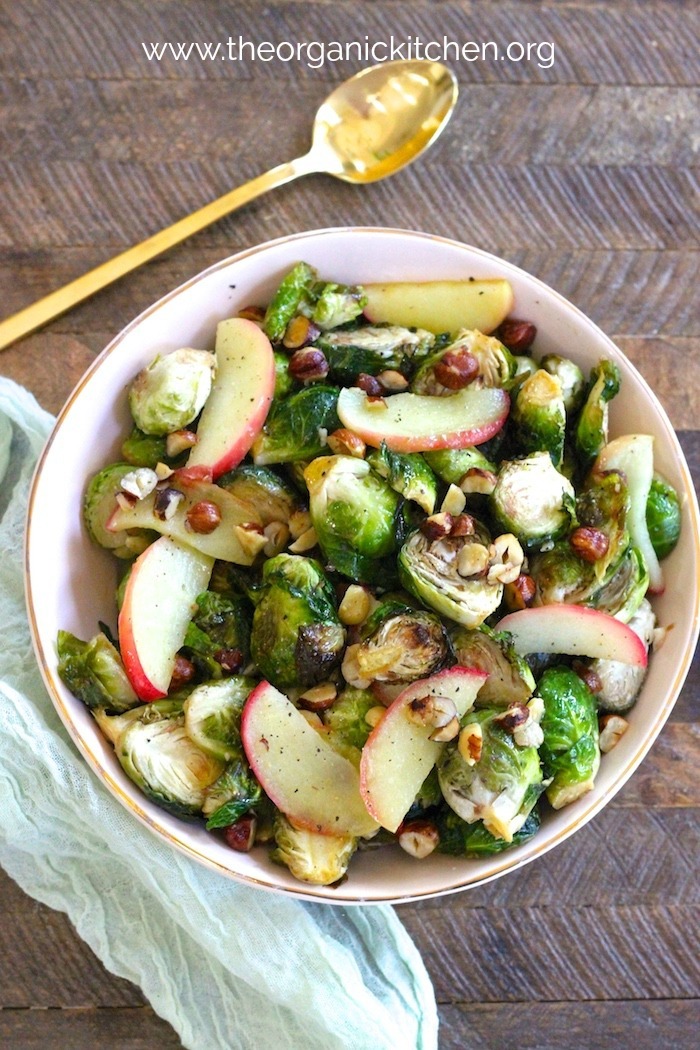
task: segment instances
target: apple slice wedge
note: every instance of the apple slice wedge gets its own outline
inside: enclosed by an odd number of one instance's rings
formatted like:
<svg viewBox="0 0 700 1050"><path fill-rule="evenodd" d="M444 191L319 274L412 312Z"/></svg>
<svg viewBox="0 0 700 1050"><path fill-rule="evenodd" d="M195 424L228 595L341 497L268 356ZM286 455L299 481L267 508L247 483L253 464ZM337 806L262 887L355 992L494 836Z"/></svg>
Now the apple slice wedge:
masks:
<svg viewBox="0 0 700 1050"><path fill-rule="evenodd" d="M362 438L365 443L378 448L383 442L394 452L418 452L441 449L463 448L483 443L499 432L507 419L510 402L508 393L500 388L478 388L469 386L447 397L439 397L409 393L399 393L383 399L370 400L364 391L355 387L341 389L337 409L339 417L344 426Z"/></svg>
<svg viewBox="0 0 700 1050"><path fill-rule="evenodd" d="M160 537L143 552L134 564L128 581L118 622L120 649L126 672L133 689L142 701L152 701L166 696L174 668L176 655L182 646L186 630L191 618L196 597L207 589L213 566L214 560L167 537Z"/></svg>
<svg viewBox="0 0 700 1050"><path fill-rule="evenodd" d="M246 756L255 775L266 793L280 810L297 825L321 834L361 836L372 835L377 829L377 824L365 809L360 792L358 770L348 759L338 753L287 698L267 681L263 681L250 693L243 710L241 725L241 738Z"/></svg>
<svg viewBox="0 0 700 1050"><path fill-rule="evenodd" d="M499 326L512 309L514 296L511 285L505 278L490 279L454 280L422 282L399 282L363 285L367 300L364 310L365 316L373 323L385 322L390 324L423 328L434 333L455 332L462 328L475 329L488 334Z"/></svg>
<svg viewBox="0 0 700 1050"><path fill-rule="evenodd" d="M197 433L197 441L190 454L187 465L207 468L213 478L236 466L245 456L263 425L273 398L275 383L275 367L272 347L267 337L254 322L240 318L231 318L218 323L216 339L216 371L212 390L203 408Z"/></svg>
<svg viewBox="0 0 700 1050"><path fill-rule="evenodd" d="M630 505L627 517L627 523L632 543L641 553L649 573L649 589L652 594L661 594L664 589L663 572L651 541L646 519L647 502L654 472L653 436L645 434L628 434L612 440L601 450L594 467L595 471L615 470L623 472L627 479Z"/></svg>
<svg viewBox="0 0 700 1050"><path fill-rule="evenodd" d="M421 786L446 745L429 739L435 728L416 724L409 719L407 710L412 701L429 696L445 697L453 701L460 718L470 710L479 690L488 676L485 672L457 666L410 684L399 695L370 735L363 749L360 770L361 793L367 810L382 827L395 832L411 806Z"/></svg>
<svg viewBox="0 0 700 1050"><path fill-rule="evenodd" d="M106 522L108 533L137 528L149 529L170 537L211 557L246 566L253 564L256 551L255 542L261 535L239 527L249 525L262 526L262 520L256 508L216 485L189 476L188 468L174 473L168 480L168 487L173 490L175 510L169 517L156 513L156 500L163 499L162 494L156 491L130 505L115 505L115 510ZM212 503L218 507L221 515L220 522L213 531L206 533L193 531L187 524L188 514L201 502Z"/></svg>
<svg viewBox="0 0 700 1050"><path fill-rule="evenodd" d="M516 651L522 655L538 652L607 659L644 668L647 664L647 649L643 642L631 628L614 617L601 611L574 604L552 604L530 608L509 614L498 622L495 630L510 632Z"/></svg>

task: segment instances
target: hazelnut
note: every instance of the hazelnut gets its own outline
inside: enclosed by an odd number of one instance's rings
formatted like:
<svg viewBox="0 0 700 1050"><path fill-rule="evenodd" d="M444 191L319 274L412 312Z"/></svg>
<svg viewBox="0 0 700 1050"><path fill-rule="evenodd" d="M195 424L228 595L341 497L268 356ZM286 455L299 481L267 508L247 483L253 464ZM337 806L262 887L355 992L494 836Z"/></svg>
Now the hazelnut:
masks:
<svg viewBox="0 0 700 1050"><path fill-rule="evenodd" d="M496 486L497 480L496 476L493 472L483 468L473 467L468 470L459 481L459 487L466 495L473 494L491 495Z"/></svg>
<svg viewBox="0 0 700 1050"><path fill-rule="evenodd" d="M458 749L461 756L467 765L472 766L478 762L481 756L483 743L483 731L479 722L472 722L464 726L459 734Z"/></svg>
<svg viewBox="0 0 700 1050"><path fill-rule="evenodd" d="M175 662L169 686L169 692L176 691L191 681L195 677L196 671L194 664L184 656L178 653L175 658Z"/></svg>
<svg viewBox="0 0 700 1050"><path fill-rule="evenodd" d="M596 671L590 666L578 660L574 660L572 664L572 668L577 675L585 684L593 695L599 693L603 687L600 677Z"/></svg>
<svg viewBox="0 0 700 1050"><path fill-rule="evenodd" d="M312 526L295 539L288 549L293 553L303 553L311 549L317 545L318 541L317 535L315 530Z"/></svg>
<svg viewBox="0 0 700 1050"><path fill-rule="evenodd" d="M441 512L428 517L420 524L420 530L427 539L432 542L451 534L453 522L452 515L447 512Z"/></svg>
<svg viewBox="0 0 700 1050"><path fill-rule="evenodd" d="M341 428L328 435L327 440L327 445L332 452L337 455L348 455L357 458L364 458L366 451L366 446L364 441L357 435L345 428Z"/></svg>
<svg viewBox="0 0 700 1050"><path fill-rule="evenodd" d="M197 441L197 436L195 432L189 430L183 429L167 435L166 440L166 455L170 458L175 458L181 453L193 447Z"/></svg>
<svg viewBox="0 0 700 1050"><path fill-rule="evenodd" d="M475 522L473 517L466 513L460 513L453 518L452 527L450 533L451 536L458 537L472 536L475 531Z"/></svg>
<svg viewBox="0 0 700 1050"><path fill-rule="evenodd" d="M626 719L619 715L615 714L606 714L600 719L599 726L600 730L599 743L601 753L607 753L615 747L628 728L629 724Z"/></svg>
<svg viewBox="0 0 700 1050"><path fill-rule="evenodd" d="M407 390L409 383L408 379L400 372L396 370L385 370L378 374L377 380L380 384L383 391L390 394L399 393Z"/></svg>
<svg viewBox="0 0 700 1050"><path fill-rule="evenodd" d="M290 359L288 367L290 375L299 382L309 382L323 379L328 375L329 369L328 361L322 351L311 347L306 347L294 351Z"/></svg>
<svg viewBox="0 0 700 1050"><path fill-rule="evenodd" d="M386 706L378 705L368 709L365 715L365 722L373 728L376 727L386 714Z"/></svg>
<svg viewBox="0 0 700 1050"><path fill-rule="evenodd" d="M525 573L521 573L513 582L505 584L504 589L504 598L505 604L509 611L519 611L530 606L535 597L536 589L536 585L534 579Z"/></svg>
<svg viewBox="0 0 700 1050"><path fill-rule="evenodd" d="M466 498L463 492L458 486L451 484L441 505L441 511L449 513L454 516L461 514L464 509L466 502Z"/></svg>
<svg viewBox="0 0 700 1050"><path fill-rule="evenodd" d="M265 556L269 558L274 556L284 550L290 538L290 532L288 527L285 523L278 521L274 521L263 527L263 533L267 541L263 549Z"/></svg>
<svg viewBox="0 0 700 1050"><path fill-rule="evenodd" d="M369 396L376 397L381 396L384 388L376 377L365 373L360 373L356 380L356 385Z"/></svg>
<svg viewBox="0 0 700 1050"><path fill-rule="evenodd" d="M569 543L575 554L585 562L593 564L605 556L609 548L609 539L603 531L592 527L580 526L573 531L569 538Z"/></svg>
<svg viewBox="0 0 700 1050"><path fill-rule="evenodd" d="M296 315L288 324L282 340L284 348L295 350L305 346L309 343L314 341L319 336L319 329L306 317L302 315Z"/></svg>
<svg viewBox="0 0 700 1050"><path fill-rule="evenodd" d="M237 316L242 319L250 320L256 323L263 324L265 317L265 310L263 307L255 305L249 305L239 310Z"/></svg>
<svg viewBox="0 0 700 1050"><path fill-rule="evenodd" d="M142 467L125 474L121 480L121 489L126 493L134 497L138 500L142 499L149 495L156 487L158 483L158 477L155 471L149 468Z"/></svg>
<svg viewBox="0 0 700 1050"><path fill-rule="evenodd" d="M213 654L214 660L221 666L223 670L234 675L242 669L244 662L243 655L239 649L234 648L218 649Z"/></svg>
<svg viewBox="0 0 700 1050"><path fill-rule="evenodd" d="M403 823L397 830L397 840L402 849L416 859L423 859L432 853L438 845L440 840L439 833L436 825L426 819L415 819Z"/></svg>
<svg viewBox="0 0 700 1050"><path fill-rule="evenodd" d="M531 712L525 703L514 702L500 715L493 720L503 729L512 735L516 729L525 725L531 717Z"/></svg>
<svg viewBox="0 0 700 1050"><path fill-rule="evenodd" d="M178 507L184 498L184 494L180 490L170 487L167 487L156 490L153 506L154 514L159 520L166 521L171 519L176 512Z"/></svg>
<svg viewBox="0 0 700 1050"><path fill-rule="evenodd" d="M365 620L369 613L371 605L371 597L366 587L352 583L347 589L339 605L338 612L341 622L347 626L353 626L361 624Z"/></svg>
<svg viewBox="0 0 700 1050"><path fill-rule="evenodd" d="M524 559L524 553L522 547L516 537L512 534L503 534L496 539L489 549L489 553L491 561L491 566L488 571L487 581L492 584L498 583L505 584L514 582L520 575Z"/></svg>
<svg viewBox="0 0 700 1050"><path fill-rule="evenodd" d="M427 695L422 697L418 697L409 702L406 707L406 718L415 725L430 727L436 729L441 729L449 725L457 716L457 711L453 699L437 695Z"/></svg>
<svg viewBox="0 0 700 1050"><path fill-rule="evenodd" d="M480 578L486 575L489 565L489 550L480 543L469 542L464 545L459 552L457 563L457 571L463 578Z"/></svg>
<svg viewBox="0 0 700 1050"><path fill-rule="evenodd" d="M192 506L187 513L185 521L187 528L196 533L201 534L210 534L218 527L221 521L221 511L218 505L212 501L208 500L201 500Z"/></svg>
<svg viewBox="0 0 700 1050"><path fill-rule="evenodd" d="M473 381L479 374L479 364L477 358L465 346L446 350L434 367L435 378L441 385L451 390L460 390Z"/></svg>
<svg viewBox="0 0 700 1050"><path fill-rule="evenodd" d="M243 551L250 557L255 558L264 548L268 542L268 538L265 535L261 526L256 523L250 522L235 526L234 531Z"/></svg>
<svg viewBox="0 0 700 1050"><path fill-rule="evenodd" d="M254 814L246 814L233 824L224 829L224 839L229 847L239 852L249 852L255 842L256 820Z"/></svg>
<svg viewBox="0 0 700 1050"><path fill-rule="evenodd" d="M518 355L525 354L531 347L537 333L537 327L530 322L513 318L505 320L501 325L497 333L500 340L511 352Z"/></svg>
<svg viewBox="0 0 700 1050"><path fill-rule="evenodd" d="M305 691L299 698L299 706L306 710L315 712L327 709L333 704L337 696L337 689L334 683L330 682L323 682Z"/></svg>

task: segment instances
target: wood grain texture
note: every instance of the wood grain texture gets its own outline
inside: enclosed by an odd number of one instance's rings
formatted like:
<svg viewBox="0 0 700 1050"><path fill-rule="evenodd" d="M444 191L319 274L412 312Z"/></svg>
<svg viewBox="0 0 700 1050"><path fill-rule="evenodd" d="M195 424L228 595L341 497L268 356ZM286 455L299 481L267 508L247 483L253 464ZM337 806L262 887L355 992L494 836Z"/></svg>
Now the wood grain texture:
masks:
<svg viewBox="0 0 700 1050"><path fill-rule="evenodd" d="M88 1050L93 1047L102 1050L163 1050L177 1050L183 1046L172 1028L147 1006L129 1008L119 1007L85 1010L75 1007L57 1010L0 1010L0 1043L15 1050L44 1050L47 1045L66 1050Z"/></svg>

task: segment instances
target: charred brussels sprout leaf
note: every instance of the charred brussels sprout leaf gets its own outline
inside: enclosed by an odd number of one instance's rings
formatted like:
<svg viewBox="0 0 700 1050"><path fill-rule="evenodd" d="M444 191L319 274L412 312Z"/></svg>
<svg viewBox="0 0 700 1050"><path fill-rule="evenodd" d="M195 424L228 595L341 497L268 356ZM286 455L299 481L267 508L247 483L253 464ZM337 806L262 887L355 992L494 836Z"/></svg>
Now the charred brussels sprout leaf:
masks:
<svg viewBox="0 0 700 1050"><path fill-rule="evenodd" d="M540 817L537 808L531 810L521 828L514 832L511 842L495 836L485 828L483 822L469 823L463 820L450 807L442 806L434 817L440 836L437 852L453 856L478 857L494 855L526 842L536 834L540 827Z"/></svg>
<svg viewBox="0 0 700 1050"><path fill-rule="evenodd" d="M437 498L437 479L421 454L417 453L402 454L390 450L383 441L380 448L371 452L366 459L373 469L390 484L393 489L406 499L415 502L428 514L432 514Z"/></svg>
<svg viewBox="0 0 700 1050"><path fill-rule="evenodd" d="M204 816L208 818L206 824L207 830L228 827L260 804L262 797L261 787L250 770L247 762L244 758L230 763L218 779L206 790L202 809Z"/></svg>
<svg viewBox="0 0 700 1050"><path fill-rule="evenodd" d="M681 512L678 496L673 486L660 476L656 474L652 481L646 507L646 519L650 539L658 559L662 559L668 556L674 549L679 539L681 527Z"/></svg>
<svg viewBox="0 0 700 1050"><path fill-rule="evenodd" d="M327 677L341 659L346 634L337 616L333 590L318 561L294 555L281 554L265 562L261 593L254 613L251 640L251 656L264 677L279 689L310 685Z"/></svg>
<svg viewBox="0 0 700 1050"><path fill-rule="evenodd" d="M400 498L387 482L372 470L368 462L349 456L320 456L309 464L304 475L309 490L311 518L325 559L338 572L358 582L373 583L387 582L387 574L391 569L382 561L395 550L398 512L400 507Z"/></svg>
<svg viewBox="0 0 700 1050"><path fill-rule="evenodd" d="M604 447L608 439L608 403L618 394L620 387L620 371L613 362L603 359L591 371L586 398L577 420L574 436L574 441L578 459L584 465L590 463Z"/></svg>
<svg viewBox="0 0 700 1050"><path fill-rule="evenodd" d="M304 262L299 262L283 278L267 308L264 320L264 332L273 343L281 342L290 321L310 299L312 288L316 280L316 271Z"/></svg>
<svg viewBox="0 0 700 1050"><path fill-rule="evenodd" d="M563 460L566 425L566 415L560 380L544 370L540 369L524 380L518 391L511 413L512 437L520 454L547 451L556 469L560 467Z"/></svg>
<svg viewBox="0 0 700 1050"><path fill-rule="evenodd" d="M453 652L458 664L486 672L489 676L480 689L475 703L479 706L491 706L506 707L516 702L525 703L534 692L535 682L527 662L515 650L506 633L498 633L483 624L477 629L456 628L451 635Z"/></svg>
<svg viewBox="0 0 700 1050"><path fill-rule="evenodd" d="M275 847L271 853L271 860L287 867L294 876L302 881L318 885L329 885L338 881L346 873L349 862L357 846L357 841L354 837L322 834L293 826L283 815L276 816L274 828Z"/></svg>
<svg viewBox="0 0 700 1050"><path fill-rule="evenodd" d="M122 712L138 705L139 701L126 675L119 652L103 633L86 642L65 631L59 631L57 640L58 674L74 696L91 709L101 708L113 712Z"/></svg>
<svg viewBox="0 0 700 1050"><path fill-rule="evenodd" d="M251 620L248 602L243 597L233 594L227 595L209 591L198 596L196 602L197 608L186 633L183 645L201 672L210 677L219 679L222 675L222 667L233 664L244 666L249 659Z"/></svg>
<svg viewBox="0 0 700 1050"><path fill-rule="evenodd" d="M572 485L554 466L547 452L535 452L522 459L502 462L495 488L490 498L492 514L502 529L515 535L524 547L537 548L558 538L567 532L574 519L575 505L575 493Z"/></svg>
<svg viewBox="0 0 700 1050"><path fill-rule="evenodd" d="M94 542L120 558L133 558L142 552L151 540L154 534L143 529L122 530L114 532L107 529L107 522L117 507L116 496L121 490L121 484L124 477L133 471L133 465L126 463L116 463L105 468L92 477L85 492L83 503L83 519L89 535Z"/></svg>
<svg viewBox="0 0 700 1050"><path fill-rule="evenodd" d="M293 514L301 508L302 503L298 494L290 484L268 467L244 464L221 476L218 481L219 485L242 501L251 505L260 517L261 523L264 527L273 522L288 522Z"/></svg>
<svg viewBox="0 0 700 1050"><path fill-rule="evenodd" d="M321 330L326 331L352 322L361 314L367 302L367 298L361 287L343 285L332 283L324 283L320 288L315 290L315 300L311 314L311 319Z"/></svg>
<svg viewBox="0 0 700 1050"><path fill-rule="evenodd" d="M456 744L449 745L438 760L438 776L445 801L456 814L468 823L483 821L484 827L495 837L511 843L516 832L521 829L544 787L539 755L536 748L518 746L511 735L500 725L499 718L503 713L501 709L483 708L469 712L463 721L479 725L482 733L482 745L481 756L475 764L469 766L462 756Z"/></svg>
<svg viewBox="0 0 700 1050"><path fill-rule="evenodd" d="M361 677L371 681L398 682L408 682L428 676L439 668L445 661L449 651L446 631L438 616L422 610L405 609L399 612L391 613L379 619L373 616L376 626L370 635L364 637L357 650L356 658Z"/></svg>
<svg viewBox="0 0 700 1050"><path fill-rule="evenodd" d="M184 428L194 421L200 412L211 390L215 359L214 355L206 351L184 348L155 359L150 365L139 373L129 391L129 405L136 426L144 433L150 435L165 435Z"/></svg>
<svg viewBox="0 0 700 1050"><path fill-rule="evenodd" d="M256 465L264 465L310 459L323 452L326 434L340 428L341 424L337 415L338 388L316 384L290 395L282 401L274 401L262 431L255 440L252 450Z"/></svg>
<svg viewBox="0 0 700 1050"><path fill-rule="evenodd" d="M319 338L314 345L322 350L329 364L331 377L345 385L352 383L360 373L375 375L387 370L409 371L415 362L425 357L434 342L434 337L428 332L420 329L416 330L394 326L367 326L359 328L329 332Z"/></svg>
<svg viewBox="0 0 700 1050"><path fill-rule="evenodd" d="M595 698L583 681L574 671L564 667L556 667L545 671L538 684L538 693L544 702L544 713L541 723L544 739L541 750L545 776L553 778L547 789L547 797L554 808L558 809L574 801L593 788L599 762L597 706Z"/></svg>
<svg viewBox="0 0 700 1050"><path fill-rule="evenodd" d="M246 699L256 684L256 680L242 676L233 676L225 680L201 684L192 691L184 702L185 725L189 738L206 752L223 761L241 760L243 756L240 734L241 715Z"/></svg>

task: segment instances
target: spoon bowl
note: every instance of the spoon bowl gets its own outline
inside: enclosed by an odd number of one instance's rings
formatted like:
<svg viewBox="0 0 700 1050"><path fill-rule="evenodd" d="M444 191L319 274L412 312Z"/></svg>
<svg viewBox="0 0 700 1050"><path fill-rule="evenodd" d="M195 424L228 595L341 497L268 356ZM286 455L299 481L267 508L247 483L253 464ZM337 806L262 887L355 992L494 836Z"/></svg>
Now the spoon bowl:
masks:
<svg viewBox="0 0 700 1050"><path fill-rule="evenodd" d="M344 181L361 184L376 181L395 173L422 154L444 128L456 103L458 88L454 75L440 63L422 60L393 61L365 69L338 86L319 108L314 123L311 149L304 156L280 165L233 190L15 314L0 323L0 351L49 322L108 285L264 193L307 173L327 173Z"/></svg>

